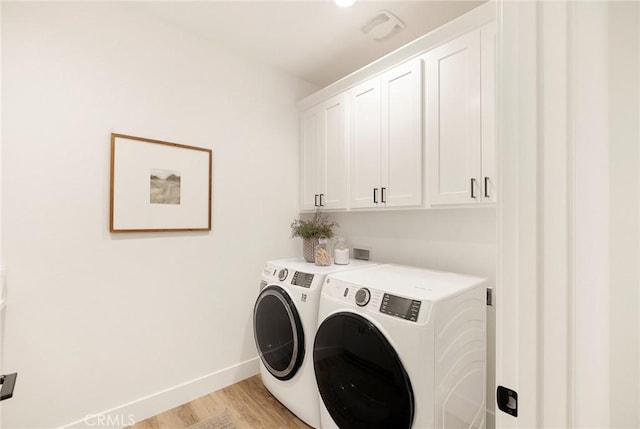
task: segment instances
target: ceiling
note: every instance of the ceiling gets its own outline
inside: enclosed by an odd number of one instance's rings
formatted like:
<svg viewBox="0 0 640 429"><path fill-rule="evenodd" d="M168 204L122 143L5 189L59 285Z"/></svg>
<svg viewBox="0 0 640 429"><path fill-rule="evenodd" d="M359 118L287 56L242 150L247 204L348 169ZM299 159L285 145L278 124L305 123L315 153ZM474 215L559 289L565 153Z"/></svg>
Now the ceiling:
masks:
<svg viewBox="0 0 640 429"><path fill-rule="evenodd" d="M376 1L358 0L350 8L340 8L331 0L247 1L238 0L234 1L155 1L128 3L129 7L135 8L146 14L210 40L227 49L265 62L279 69L316 85L323 87L341 78L483 3L485 0L464 1L458 0L430 1ZM379 10L386 10L397 16L406 25L403 30L383 41L375 41L361 32L360 28L374 17Z"/></svg>

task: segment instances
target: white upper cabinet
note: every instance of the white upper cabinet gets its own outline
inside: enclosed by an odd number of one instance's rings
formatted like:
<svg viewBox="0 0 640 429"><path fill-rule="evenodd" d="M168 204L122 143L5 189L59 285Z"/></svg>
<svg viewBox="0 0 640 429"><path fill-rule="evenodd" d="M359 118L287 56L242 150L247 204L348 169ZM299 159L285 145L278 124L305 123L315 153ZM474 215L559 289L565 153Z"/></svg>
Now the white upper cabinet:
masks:
<svg viewBox="0 0 640 429"><path fill-rule="evenodd" d="M349 92L350 122L350 208L357 208L375 207L380 196L374 194L374 190L378 188L376 192L380 192L382 148L380 77L375 77L355 87Z"/></svg>
<svg viewBox="0 0 640 429"><path fill-rule="evenodd" d="M318 208L329 209L347 209L347 201L348 179L347 174L348 162L346 126L345 95L341 94L303 112L301 116L301 183L300 210L305 211L314 210Z"/></svg>
<svg viewBox="0 0 640 429"><path fill-rule="evenodd" d="M340 81L335 84L341 89L339 94L329 92L333 85L301 101L305 109L301 115L301 184L300 211L311 211L319 208L333 210L403 208L412 208L482 204L487 205L497 202L495 93L496 87L496 25L487 11L466 34L463 29L441 31L437 38L431 34L423 40L422 50L412 52L412 58L375 75L361 75L364 79L347 83ZM378 63L371 68L381 69Z"/></svg>
<svg viewBox="0 0 640 429"><path fill-rule="evenodd" d="M428 52L423 56L426 72L425 87L426 113L427 177L430 205L461 204L495 201L495 27L488 26L471 32Z"/></svg>
<svg viewBox="0 0 640 429"><path fill-rule="evenodd" d="M382 91L382 140L383 144L382 161L382 180L381 201L388 207L411 206L418 206L422 204L422 83L421 62L418 58L381 75Z"/></svg>
<svg viewBox="0 0 640 429"><path fill-rule="evenodd" d="M422 157L421 112L422 82L420 58L416 58L353 88L348 93L350 113L350 208L418 206L422 203Z"/></svg>
<svg viewBox="0 0 640 429"><path fill-rule="evenodd" d="M300 210L313 210L318 204L318 190L319 185L318 178L318 167L319 162L318 158L319 146L319 120L320 113L319 109L313 108L301 113L301 178L300 187L301 191L300 198Z"/></svg>

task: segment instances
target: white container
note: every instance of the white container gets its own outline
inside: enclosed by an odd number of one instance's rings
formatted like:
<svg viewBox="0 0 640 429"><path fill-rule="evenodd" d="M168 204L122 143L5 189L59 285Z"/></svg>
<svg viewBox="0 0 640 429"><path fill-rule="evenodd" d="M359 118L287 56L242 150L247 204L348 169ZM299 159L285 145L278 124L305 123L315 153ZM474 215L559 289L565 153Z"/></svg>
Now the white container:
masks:
<svg viewBox="0 0 640 429"><path fill-rule="evenodd" d="M345 245L343 237L338 237L336 246L334 250L334 263L340 265L344 265L349 264L349 248Z"/></svg>

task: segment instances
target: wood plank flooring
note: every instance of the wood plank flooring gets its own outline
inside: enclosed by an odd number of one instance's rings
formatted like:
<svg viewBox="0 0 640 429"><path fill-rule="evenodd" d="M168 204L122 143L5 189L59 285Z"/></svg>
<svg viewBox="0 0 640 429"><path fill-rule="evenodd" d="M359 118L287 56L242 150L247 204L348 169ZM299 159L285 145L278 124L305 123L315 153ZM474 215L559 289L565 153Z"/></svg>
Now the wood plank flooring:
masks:
<svg viewBox="0 0 640 429"><path fill-rule="evenodd" d="M183 429L200 422L213 418L228 409L235 422L238 429L309 429L311 428L299 419L270 394L261 381L260 375L256 375L216 392L206 395L195 400L135 424L131 429Z"/></svg>

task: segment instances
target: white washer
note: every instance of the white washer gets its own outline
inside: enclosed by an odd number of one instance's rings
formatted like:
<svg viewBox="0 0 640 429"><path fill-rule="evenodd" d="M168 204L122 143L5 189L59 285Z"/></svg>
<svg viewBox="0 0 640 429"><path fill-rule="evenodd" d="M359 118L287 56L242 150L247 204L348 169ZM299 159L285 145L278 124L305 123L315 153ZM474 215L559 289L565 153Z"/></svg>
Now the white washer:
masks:
<svg viewBox="0 0 640 429"><path fill-rule="evenodd" d="M486 296L485 280L451 273L394 265L380 265L376 267L329 275L323 285L313 356L315 373L321 398L321 428L362 429L485 428Z"/></svg>
<svg viewBox="0 0 640 429"><path fill-rule="evenodd" d="M301 259L274 260L265 264L262 275L261 290L254 307L253 323L255 342L261 361L260 365L263 383L275 397L302 420L314 428L320 428L319 396L314 374L311 354L317 321L321 288L326 276L339 271L355 270L376 265L370 262L353 260L347 265L316 266Z"/></svg>

